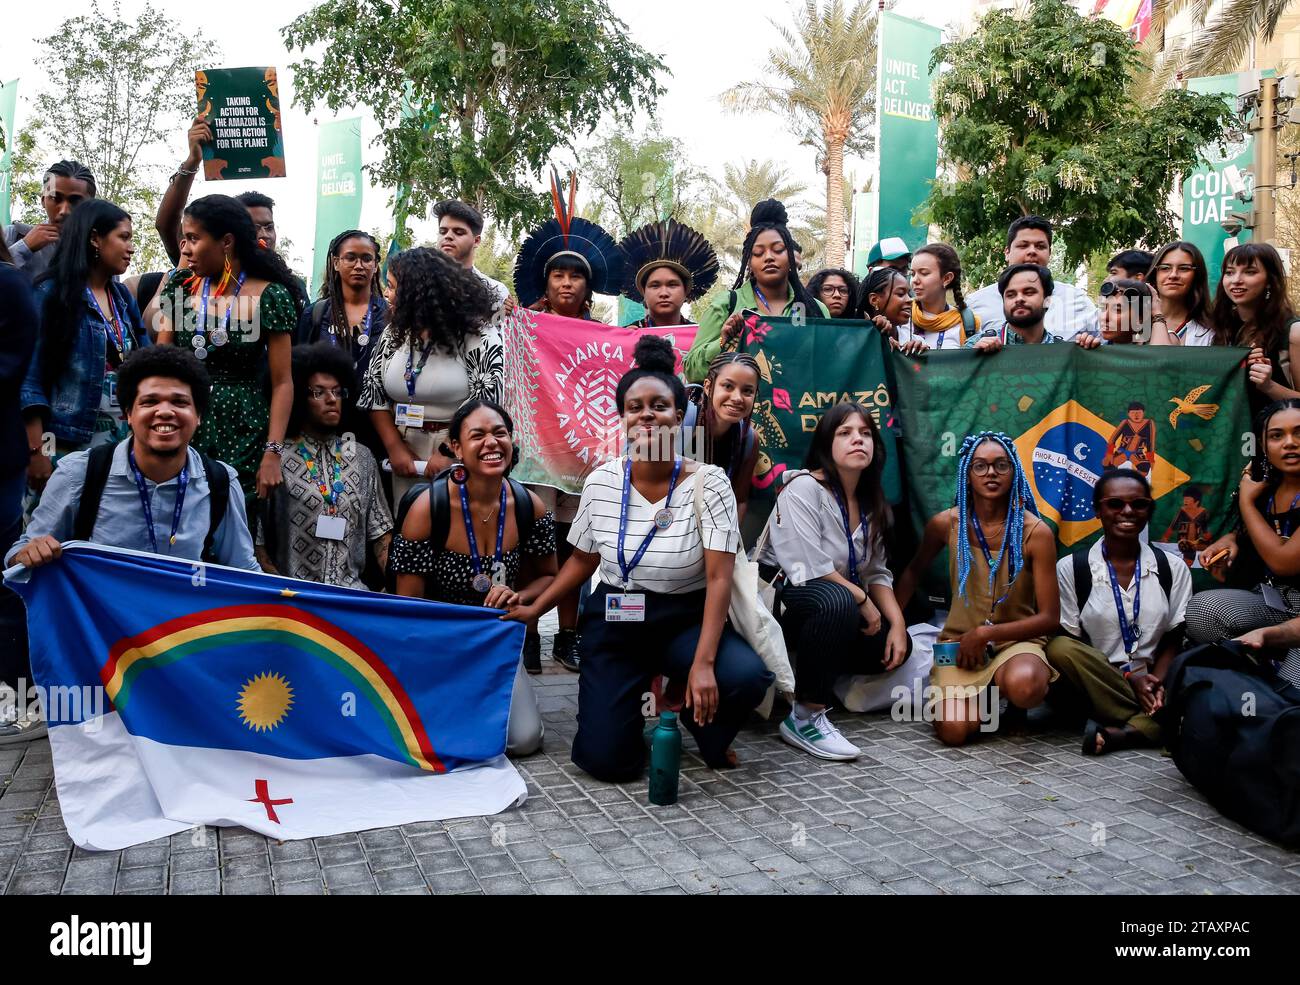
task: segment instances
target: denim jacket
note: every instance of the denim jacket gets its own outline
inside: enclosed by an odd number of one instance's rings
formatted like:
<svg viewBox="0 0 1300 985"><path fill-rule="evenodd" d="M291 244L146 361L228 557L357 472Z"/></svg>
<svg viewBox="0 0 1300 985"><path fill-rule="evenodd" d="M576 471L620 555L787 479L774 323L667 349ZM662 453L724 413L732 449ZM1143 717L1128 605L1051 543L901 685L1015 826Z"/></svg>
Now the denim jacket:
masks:
<svg viewBox="0 0 1300 985"><path fill-rule="evenodd" d="M64 368L50 391L42 384L41 361L45 340L42 330L21 391L21 402L24 416L36 411L41 413L49 430L59 441L82 447L91 440L103 393L107 347L110 343L108 322L88 297L84 300L81 330L71 352L67 353ZM132 338L131 350L150 344L136 301L122 284L114 280L108 284L124 328ZM54 290L54 281L48 280L38 285L35 294L39 321L43 320L46 299Z"/></svg>

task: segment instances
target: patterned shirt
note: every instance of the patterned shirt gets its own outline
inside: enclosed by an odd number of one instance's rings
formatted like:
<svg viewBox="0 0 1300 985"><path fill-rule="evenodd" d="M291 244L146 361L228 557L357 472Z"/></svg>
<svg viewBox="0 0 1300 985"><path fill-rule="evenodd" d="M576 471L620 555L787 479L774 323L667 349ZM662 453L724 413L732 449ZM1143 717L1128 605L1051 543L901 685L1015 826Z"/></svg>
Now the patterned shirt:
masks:
<svg viewBox="0 0 1300 985"><path fill-rule="evenodd" d="M284 576L347 588L366 589L360 577L366 563L368 545L393 530L393 520L381 488L379 473L373 454L362 445L339 438L324 442L305 435L286 443L282 462L283 484L275 489L263 509L264 522L258 526L257 545L265 547L278 572ZM318 482L332 484L335 448L343 454L340 476L344 489L337 497L336 513L345 519L346 527L342 541L317 537L317 519L328 510ZM313 471L307 468L308 458L316 463Z"/></svg>
<svg viewBox="0 0 1300 985"><path fill-rule="evenodd" d="M1018 332L1010 328L1004 323L998 331L998 337L1004 346L1035 344L1027 342ZM1062 343L1066 340L1045 330L1044 335L1039 344L1047 344ZM963 348L974 348L985 336L981 334L973 336L966 341Z"/></svg>

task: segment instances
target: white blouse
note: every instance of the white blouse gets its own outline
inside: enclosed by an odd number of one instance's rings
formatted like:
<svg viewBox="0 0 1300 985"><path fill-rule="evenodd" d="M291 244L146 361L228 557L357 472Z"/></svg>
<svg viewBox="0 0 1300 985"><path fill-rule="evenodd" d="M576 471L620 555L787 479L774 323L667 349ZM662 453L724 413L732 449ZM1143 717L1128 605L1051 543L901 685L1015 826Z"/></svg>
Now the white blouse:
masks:
<svg viewBox="0 0 1300 985"><path fill-rule="evenodd" d="M725 472L716 466L700 465L692 474L680 476L667 508L674 514L671 526L656 533L643 557L630 573L627 590L671 594L685 594L706 588L704 549L734 553L740 542L735 496ZM621 457L605 463L586 476L578 510L567 539L579 551L600 556L599 573L602 582L620 588L624 582L618 560L618 536L626 457ZM654 525L654 514L665 507L664 500L652 504L632 485L629 492L627 528L624 549L625 558L629 563ZM696 483L704 482L701 522L697 523L694 505Z"/></svg>
<svg viewBox="0 0 1300 985"><path fill-rule="evenodd" d="M807 471L794 473L780 493L769 523L770 540L758 560L779 565L793 585L800 586L833 572L851 580L848 562L848 542L845 535L843 515L833 493ZM869 531L869 520L863 516L853 534L854 549L857 557L858 582L861 587L877 584L892 587L893 581L888 564L881 530Z"/></svg>
<svg viewBox="0 0 1300 985"><path fill-rule="evenodd" d="M409 395L405 381L407 359L411 355L412 367L419 367L422 357L419 345L412 352L410 343L400 345L390 336L391 328L381 337L380 348L370 362L357 405L361 410L389 410L399 403L423 404L426 422L448 422L461 405L473 398L489 399L498 402L502 401L504 368L501 334L497 327L487 327L467 339L465 352L459 355L432 351L415 381L415 397Z"/></svg>

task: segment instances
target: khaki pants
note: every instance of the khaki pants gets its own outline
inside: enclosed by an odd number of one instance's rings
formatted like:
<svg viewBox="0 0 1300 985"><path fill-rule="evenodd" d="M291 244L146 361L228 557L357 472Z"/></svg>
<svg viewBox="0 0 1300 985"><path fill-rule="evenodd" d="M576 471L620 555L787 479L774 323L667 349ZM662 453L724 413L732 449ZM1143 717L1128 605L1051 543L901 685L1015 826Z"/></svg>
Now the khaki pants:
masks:
<svg viewBox="0 0 1300 985"><path fill-rule="evenodd" d="M1074 690L1082 696L1092 717L1103 725L1130 725L1153 742L1160 742L1160 726L1143 711L1129 683L1115 665L1111 664L1100 651L1068 636L1058 636L1051 640L1045 649L1048 662Z"/></svg>

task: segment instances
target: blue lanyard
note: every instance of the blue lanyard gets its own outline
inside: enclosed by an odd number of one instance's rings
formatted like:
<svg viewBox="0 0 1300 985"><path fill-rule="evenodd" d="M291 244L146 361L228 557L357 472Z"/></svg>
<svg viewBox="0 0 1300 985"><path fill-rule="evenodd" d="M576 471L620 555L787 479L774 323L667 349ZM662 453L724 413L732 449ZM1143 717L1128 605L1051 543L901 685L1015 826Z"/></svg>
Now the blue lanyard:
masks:
<svg viewBox="0 0 1300 985"><path fill-rule="evenodd" d="M641 561L659 528L657 522L652 522L651 527L629 564L625 557L625 543L627 528L628 508L631 486L631 474L632 462L630 456L625 463L625 476L621 500L620 520L617 547L617 555L625 589L629 582L631 572ZM665 511L671 506L671 497L675 488L682 466L682 458L675 458L664 507Z"/></svg>
<svg viewBox="0 0 1300 985"><path fill-rule="evenodd" d="M858 570L858 560L852 532L850 528L850 520L847 505L837 489L832 485L831 490L839 508L848 545L848 556L849 578L855 585L859 583ZM864 528L864 545L866 541L867 532Z"/></svg>
<svg viewBox="0 0 1300 985"><path fill-rule="evenodd" d="M130 349L130 338L122 324L116 305L111 287L106 287L105 291L109 305L109 315L105 314L91 288L88 285L85 292L101 318L110 328L110 336L120 358Z"/></svg>
<svg viewBox="0 0 1300 985"><path fill-rule="evenodd" d="M373 313L373 306L368 305L367 310L360 337L356 340L358 345L364 348L370 342L370 330ZM331 338L333 344L339 345L337 328L332 318L331 320L329 330Z"/></svg>
<svg viewBox="0 0 1300 985"><path fill-rule="evenodd" d="M132 446L128 444L128 459L138 489L151 547L151 553L158 554L158 550L151 503L145 477L138 467ZM177 491L174 511L169 538L169 545L175 544L183 509L185 495L189 480L188 464L182 468L177 480Z"/></svg>
<svg viewBox="0 0 1300 985"><path fill-rule="evenodd" d="M482 566L475 535L467 490L465 484L458 484L463 516L471 559L473 574L476 578L481 574ZM503 480L501 487L498 524L496 537L494 571L501 567L503 558L503 544L507 503L506 484Z"/></svg>
<svg viewBox="0 0 1300 985"><path fill-rule="evenodd" d="M763 293L755 281L754 288L754 292L756 296L770 312L771 308L770 304Z"/></svg>
<svg viewBox="0 0 1300 985"><path fill-rule="evenodd" d="M198 330L195 334L198 338L197 346L203 346L203 336L207 329L207 314L210 285L210 278L205 278L203 282ZM232 314L235 304L235 299L239 296L245 281L245 273L241 272L237 278L236 289L227 308L221 330L222 334L220 344L224 344L228 339L228 332ZM209 333L214 336L213 343L217 345L216 332Z"/></svg>
<svg viewBox="0 0 1300 985"><path fill-rule="evenodd" d="M1141 633L1139 621L1140 611L1141 561L1140 557L1136 560L1133 578L1135 592L1131 625L1125 613L1117 573L1109 559L1106 547L1103 542L1101 552L1107 566L1109 578L1117 613L1126 656L1131 657L1137 646Z"/></svg>
<svg viewBox="0 0 1300 985"><path fill-rule="evenodd" d="M975 511L971 509L970 514L972 524L982 551L990 570L989 581L989 590L992 595L996 578L996 572L1001 565L1007 549L1007 534L1005 528L1002 543L995 563ZM1008 597L1012 586L1012 581L1009 579L1007 589L993 604L990 611L989 625L994 610Z"/></svg>
<svg viewBox="0 0 1300 985"><path fill-rule="evenodd" d="M414 340L408 346L408 352L404 377L409 399L414 399L417 380L426 365L432 351L433 345L431 340L422 350L422 357L417 367L414 363Z"/></svg>
<svg viewBox="0 0 1300 985"><path fill-rule="evenodd" d="M1288 525L1284 531L1280 516L1276 512L1275 493L1270 497L1268 508L1274 530L1281 539L1288 540L1293 532L1293 525ZM1295 510L1300 503L1300 493L1293 498L1287 514Z"/></svg>

